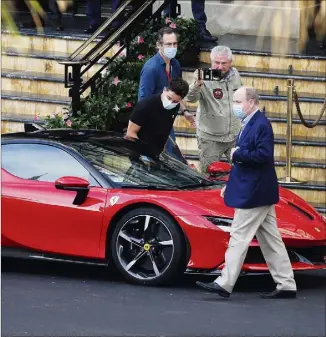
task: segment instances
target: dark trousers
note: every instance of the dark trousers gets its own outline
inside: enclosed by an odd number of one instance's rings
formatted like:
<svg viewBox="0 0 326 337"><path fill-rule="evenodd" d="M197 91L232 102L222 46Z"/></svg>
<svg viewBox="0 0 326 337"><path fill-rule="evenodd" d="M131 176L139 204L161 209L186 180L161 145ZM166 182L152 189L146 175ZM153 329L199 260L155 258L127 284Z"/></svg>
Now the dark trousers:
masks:
<svg viewBox="0 0 326 337"><path fill-rule="evenodd" d="M194 19L197 21L197 24L200 30L206 29L207 17L205 13L205 0L193 0L191 1L192 7L192 11ZM168 8L164 11L166 15L169 15L169 8Z"/></svg>
<svg viewBox="0 0 326 337"><path fill-rule="evenodd" d="M205 13L205 0L193 0L191 1L192 5L192 11L194 19L198 22L197 23L198 27L202 30L202 29L206 29L207 17Z"/></svg>
<svg viewBox="0 0 326 337"><path fill-rule="evenodd" d="M112 12L116 11L116 10L120 5L120 0L112 0Z"/></svg>
<svg viewBox="0 0 326 337"><path fill-rule="evenodd" d="M48 0L48 6L50 13L49 17L51 21L55 24L61 24L62 16L62 15L58 7L57 2L56 0Z"/></svg>
<svg viewBox="0 0 326 337"><path fill-rule="evenodd" d="M87 3L87 14L89 18L89 25L95 26L99 26L101 23L101 0L88 0Z"/></svg>

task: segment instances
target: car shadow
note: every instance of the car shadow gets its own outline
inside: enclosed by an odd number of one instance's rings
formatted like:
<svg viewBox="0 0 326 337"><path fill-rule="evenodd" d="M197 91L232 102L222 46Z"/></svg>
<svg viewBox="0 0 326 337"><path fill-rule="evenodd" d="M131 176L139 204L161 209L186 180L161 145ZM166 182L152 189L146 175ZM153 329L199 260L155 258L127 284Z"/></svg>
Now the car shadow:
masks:
<svg viewBox="0 0 326 337"><path fill-rule="evenodd" d="M114 281L124 283L126 282L122 276L112 267L98 265L78 264L65 262L32 260L4 257L2 259L2 275L22 274L29 275L42 275L52 277L75 279L103 281ZM272 277L268 274L260 275L247 275L239 277L238 281L233 291L244 293L251 292L262 292L272 290L276 287ZM326 289L326 270L322 271L313 271L299 272L295 273L295 277L298 289ZM172 288L197 288L195 283L199 280L205 282L212 282L215 278L205 276L193 275L184 275L178 279Z"/></svg>

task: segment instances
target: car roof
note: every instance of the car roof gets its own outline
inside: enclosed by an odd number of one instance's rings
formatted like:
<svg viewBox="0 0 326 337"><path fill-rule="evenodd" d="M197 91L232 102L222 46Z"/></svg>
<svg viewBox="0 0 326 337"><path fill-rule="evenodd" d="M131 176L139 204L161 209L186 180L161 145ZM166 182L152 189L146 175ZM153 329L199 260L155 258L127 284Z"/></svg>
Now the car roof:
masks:
<svg viewBox="0 0 326 337"><path fill-rule="evenodd" d="M122 134L110 131L91 129L46 129L42 130L38 130L33 132L26 132L8 133L2 135L2 139L45 139L61 141L82 141L89 140L95 137L101 137L105 136L109 139L122 139L123 135Z"/></svg>
<svg viewBox="0 0 326 337"><path fill-rule="evenodd" d="M140 154L144 154L153 157L157 157L158 153L153 150L149 145L138 140L132 139L125 139L121 133L110 131L91 129L45 129L31 132L22 132L3 134L1 138L2 142L6 140L18 140L27 141L25 140L42 141L47 140L51 142L66 143L86 142L103 146L109 148L114 148L118 152L128 154L131 152Z"/></svg>

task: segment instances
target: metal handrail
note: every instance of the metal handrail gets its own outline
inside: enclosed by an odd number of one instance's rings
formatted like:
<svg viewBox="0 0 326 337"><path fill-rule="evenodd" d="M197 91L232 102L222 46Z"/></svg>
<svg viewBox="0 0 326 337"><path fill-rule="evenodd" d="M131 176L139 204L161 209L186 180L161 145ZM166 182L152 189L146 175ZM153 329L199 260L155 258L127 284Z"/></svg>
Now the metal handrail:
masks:
<svg viewBox="0 0 326 337"><path fill-rule="evenodd" d="M112 48L117 41L126 30L128 28L132 25L135 21L147 8L153 4L157 0L147 0L123 25L114 32L108 40L103 40L103 43L100 45L98 45L94 48L80 60L86 59L96 62L111 48ZM88 65L81 74L82 75L91 67Z"/></svg>
<svg viewBox="0 0 326 337"><path fill-rule="evenodd" d="M68 58L68 60L72 60L82 53L81 52L85 50L91 43L95 41L103 31L111 25L113 21L119 17L131 2L132 4L133 0L126 0L122 5L118 7L118 8L112 15L112 16L105 21L89 38L87 41L86 41L71 54ZM85 57L81 58L85 60Z"/></svg>

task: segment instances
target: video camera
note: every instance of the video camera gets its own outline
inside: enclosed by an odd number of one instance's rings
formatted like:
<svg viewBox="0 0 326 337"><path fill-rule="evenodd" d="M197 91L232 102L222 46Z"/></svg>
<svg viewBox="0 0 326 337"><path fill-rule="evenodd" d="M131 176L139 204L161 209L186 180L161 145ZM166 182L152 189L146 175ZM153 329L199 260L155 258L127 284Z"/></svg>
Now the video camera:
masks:
<svg viewBox="0 0 326 337"><path fill-rule="evenodd" d="M221 80L222 78L222 74L221 70L208 68L199 68L198 71L198 80L208 81L212 81Z"/></svg>

